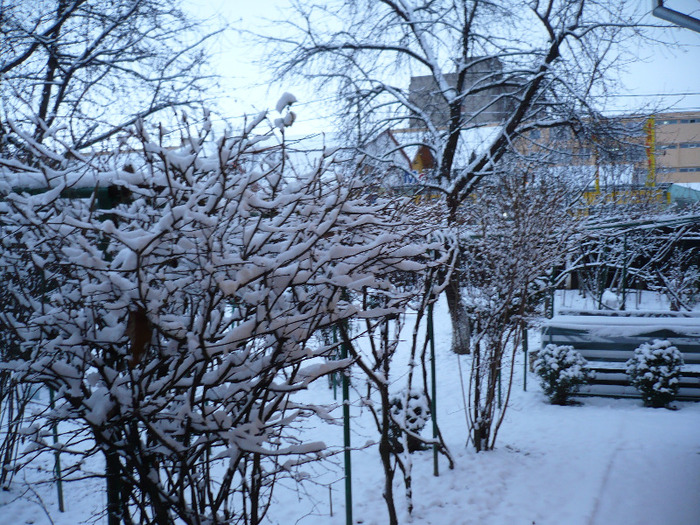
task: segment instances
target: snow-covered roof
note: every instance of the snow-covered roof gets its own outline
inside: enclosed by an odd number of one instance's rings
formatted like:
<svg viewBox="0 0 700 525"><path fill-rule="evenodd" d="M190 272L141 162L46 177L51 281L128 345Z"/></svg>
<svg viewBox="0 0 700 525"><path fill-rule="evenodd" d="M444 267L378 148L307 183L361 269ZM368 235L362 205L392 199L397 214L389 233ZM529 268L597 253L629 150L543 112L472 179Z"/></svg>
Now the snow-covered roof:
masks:
<svg viewBox="0 0 700 525"><path fill-rule="evenodd" d="M460 168L468 165L473 154L479 156L486 151L503 129L501 125L484 125L460 131L460 138L454 161L454 166ZM413 159L421 146L426 145L430 146L438 151L447 140L447 131L439 137L438 141L426 131L418 130L394 130L393 135L402 147L408 158Z"/></svg>

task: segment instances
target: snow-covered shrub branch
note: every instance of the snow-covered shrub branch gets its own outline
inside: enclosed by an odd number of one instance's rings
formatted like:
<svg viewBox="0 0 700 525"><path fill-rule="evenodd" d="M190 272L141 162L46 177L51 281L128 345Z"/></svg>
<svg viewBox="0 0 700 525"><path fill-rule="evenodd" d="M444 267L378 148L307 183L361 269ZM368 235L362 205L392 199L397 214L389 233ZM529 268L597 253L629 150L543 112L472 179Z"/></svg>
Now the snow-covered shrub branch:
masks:
<svg viewBox="0 0 700 525"><path fill-rule="evenodd" d="M30 167L14 163L14 181L37 171L52 187L39 195L4 191L2 268L24 275L37 274L42 285L30 287L18 278L9 292L29 313L23 318L4 311L0 316L28 354L4 365L20 381L52 387L61 401L43 416L50 421L72 421L81 435L88 431L96 445L84 454L105 453L108 474L119 478L108 511L126 521L205 523L258 523L264 516L276 477L293 474L298 463L324 457L325 444L301 441L295 429L299 419L325 413L324 407L298 404L292 395L319 377L348 365L348 361L323 362L329 348L314 344L313 333L358 317L373 323L399 315L416 295L414 288L395 283L396 276L416 276L449 263L449 248L442 239L432 240L425 221L402 202L377 200L370 205L351 179L330 168L333 158L322 158L317 170L302 176L290 176L281 168L288 162L280 145L261 147L257 120L239 136L210 137L209 125L173 150L136 127L137 148L112 156L105 171L75 159ZM96 200L62 199L86 174L92 182L121 188L114 196L130 195L112 209L96 209ZM26 431L35 448L51 446L40 422ZM356 300L370 291L384 300L372 304ZM76 437L66 436L60 447Z"/></svg>
<svg viewBox="0 0 700 525"><path fill-rule="evenodd" d="M440 434L433 440L422 437L410 410L397 410L397 404L414 409L419 400L427 407L430 403L427 378L427 351L428 339L419 339L419 327L425 318L429 307L437 298L450 278L456 255L456 235L450 231L435 235L437 248L423 261L424 269L416 274L404 272L396 276L403 295L392 297L379 290L366 289L360 298L363 305L385 308L398 298L403 302L403 309L392 308L390 315L375 319L365 318L364 338L352 340L348 329L343 324L339 326L343 341L365 380L357 389L363 406L372 414L378 434L378 450L384 474L383 494L387 507L389 524L396 525L398 521L394 493L394 476L399 469L403 478L408 512L412 513L412 460L409 452L422 444L432 443L449 459L450 469L455 464ZM410 307L415 315L415 322L407 355L400 355L408 367L408 373L397 374L393 372L393 365L399 358L397 351L405 324L405 307ZM424 207L424 212L433 213L442 211L442 206ZM430 225L438 222L434 218L425 222Z"/></svg>
<svg viewBox="0 0 700 525"><path fill-rule="evenodd" d="M700 265L698 265L698 249L693 246L684 246L678 241L669 255L665 259L652 266L649 273L653 273L648 283L650 288L663 294L668 298L670 309L675 312L684 309L690 311L700 300Z"/></svg>
<svg viewBox="0 0 700 525"><path fill-rule="evenodd" d="M474 203L463 208L465 228L462 253L462 280L465 284L463 291L471 326L471 375L469 393L469 414L473 444L477 451L492 449L506 410L511 390L515 354L521 343L523 330L530 319L541 314L543 294L549 286L547 275L552 268L562 263L565 256L567 243L577 231L578 222L567 208L567 195L563 181L533 167L511 164L509 172L481 192Z"/></svg>
<svg viewBox="0 0 700 525"><path fill-rule="evenodd" d="M595 299L598 308L607 308L602 296L608 289L614 291L621 300L619 307L627 308L627 291L649 289L666 295L671 310L691 309L698 299L698 278L700 274L696 263L697 253L689 239L697 233L697 226L693 224L692 211L670 209L660 213L656 210L647 209L643 219L627 214L622 207L618 215L604 220L589 218L572 254L564 275L575 277L579 288L584 295L590 294ZM648 219L654 216L654 221Z"/></svg>

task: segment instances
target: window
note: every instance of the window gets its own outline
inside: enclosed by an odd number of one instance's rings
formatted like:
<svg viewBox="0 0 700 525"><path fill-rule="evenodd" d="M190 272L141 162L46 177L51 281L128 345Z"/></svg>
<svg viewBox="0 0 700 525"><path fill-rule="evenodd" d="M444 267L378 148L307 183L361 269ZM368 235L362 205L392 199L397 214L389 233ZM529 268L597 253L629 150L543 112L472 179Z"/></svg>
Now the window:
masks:
<svg viewBox="0 0 700 525"><path fill-rule="evenodd" d="M639 162L643 161L646 157L646 151L642 148L627 148L624 153L624 158L629 161L634 162Z"/></svg>
<svg viewBox="0 0 700 525"><path fill-rule="evenodd" d="M661 150L676 149L678 145L674 144L657 144L656 147L657 150Z"/></svg>
<svg viewBox="0 0 700 525"><path fill-rule="evenodd" d="M530 138L534 140L536 140L540 138L541 137L541 133L539 129L535 129L530 132Z"/></svg>
<svg viewBox="0 0 700 525"><path fill-rule="evenodd" d="M664 125L677 124L679 120L675 119L667 119L665 120L661 120L656 123L659 125Z"/></svg>
<svg viewBox="0 0 700 525"><path fill-rule="evenodd" d="M680 122L681 124L700 123L700 118L695 118L691 119L681 119Z"/></svg>
<svg viewBox="0 0 700 525"><path fill-rule="evenodd" d="M680 168L679 171L683 173L694 172L700 172L700 167L689 167L687 168Z"/></svg>
<svg viewBox="0 0 700 525"><path fill-rule="evenodd" d="M680 148L700 148L700 143L681 143L680 146Z"/></svg>

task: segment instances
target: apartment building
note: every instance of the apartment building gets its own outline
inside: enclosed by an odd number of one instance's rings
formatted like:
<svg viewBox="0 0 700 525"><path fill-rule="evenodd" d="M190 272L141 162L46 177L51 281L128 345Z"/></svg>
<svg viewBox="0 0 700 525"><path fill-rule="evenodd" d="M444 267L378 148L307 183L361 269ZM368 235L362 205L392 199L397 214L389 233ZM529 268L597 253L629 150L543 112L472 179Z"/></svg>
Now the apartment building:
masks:
<svg viewBox="0 0 700 525"><path fill-rule="evenodd" d="M596 141L596 136L586 139L572 136L568 128L533 130L524 141L519 140L520 147L531 152L541 150L558 150L561 154L557 163L579 165L628 165L633 173L627 180L617 182L631 186L668 183L700 183L700 111L663 112L655 115L630 115L610 118L612 128L616 128L614 137L609 137L606 143ZM502 65L497 58L482 59L475 59L475 64L466 79L467 89L475 91L464 99L462 110L469 129L465 129L465 136L471 136L479 128L478 135L491 128L496 128L509 116L513 102L508 95L508 89L494 81L501 79ZM431 76L410 78L409 101L424 110L438 128L447 126L449 111ZM412 117L407 130L393 130L395 134L420 132L425 123ZM494 86L479 91L479 83L486 77ZM446 75L447 82L456 83L456 75Z"/></svg>
<svg viewBox="0 0 700 525"><path fill-rule="evenodd" d="M656 177L660 182L681 183L700 183L700 111L686 111L659 114L650 118L648 128L651 135L649 139L653 147Z"/></svg>
<svg viewBox="0 0 700 525"><path fill-rule="evenodd" d="M503 77L503 65L497 57L475 57L465 76L463 90L468 94L463 101L462 106L463 119L471 126L488 124L505 120L514 107L514 99L506 95L514 95L514 88L507 86ZM449 109L432 75L411 77L409 88L409 101L413 106L421 108L436 127L447 127L449 120ZM425 124L420 118L409 118L409 128L421 129ZM447 74L443 76L451 87L457 86L457 74Z"/></svg>

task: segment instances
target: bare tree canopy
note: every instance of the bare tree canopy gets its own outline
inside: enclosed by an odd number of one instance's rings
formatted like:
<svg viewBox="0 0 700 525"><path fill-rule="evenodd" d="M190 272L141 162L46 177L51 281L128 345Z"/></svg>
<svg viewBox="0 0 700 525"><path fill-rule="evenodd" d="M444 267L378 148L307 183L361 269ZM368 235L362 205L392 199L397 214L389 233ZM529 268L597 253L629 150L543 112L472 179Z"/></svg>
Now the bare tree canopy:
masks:
<svg viewBox="0 0 700 525"><path fill-rule="evenodd" d="M205 41L213 35L201 33L198 21L182 11L176 2L163 3L153 0L118 0L107 2L88 0L1 0L0 6L0 143L8 141L7 121L19 122L26 132L41 143L50 128L59 125L65 129L59 136L79 149L91 146L113 135L136 120L170 108L201 102L206 80L211 85L205 70Z"/></svg>
<svg viewBox="0 0 700 525"><path fill-rule="evenodd" d="M501 161L510 154L538 158L537 163L551 161L553 133L541 130L562 130L559 145L600 133L597 122L605 123L596 107L610 85L610 71L625 61L617 44L641 32L632 3L589 0L339 0L332 2L295 2L295 14L276 35L268 38L276 46L272 59L277 75L302 75L337 93L338 111L357 132L358 149L375 161L390 163L397 151L418 150L413 162L423 167L422 184L444 195L448 209L447 222L458 223L458 209L484 179L504 169ZM460 284L459 271L446 291L453 324L453 348L457 353L469 347L466 311L459 295ZM377 135L391 129L395 147L377 147Z"/></svg>
<svg viewBox="0 0 700 525"><path fill-rule="evenodd" d="M289 21L281 37L270 37L275 46L276 70L279 74L300 74L316 80L337 92L339 111L359 121L367 140L387 128L410 127L422 131L410 140L426 145L432 152L440 185L454 207L465 198L513 145L514 141L533 129L566 125L581 128L584 117L596 117L594 98L605 94L606 73L624 59L615 44L639 31L635 14L627 3L589 0L514 1L510 0L406 0L340 1L295 4L298 17ZM455 170L461 137L461 130L498 123L500 132L491 134L468 161Z"/></svg>

